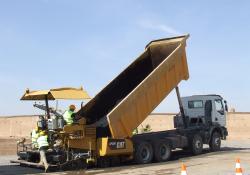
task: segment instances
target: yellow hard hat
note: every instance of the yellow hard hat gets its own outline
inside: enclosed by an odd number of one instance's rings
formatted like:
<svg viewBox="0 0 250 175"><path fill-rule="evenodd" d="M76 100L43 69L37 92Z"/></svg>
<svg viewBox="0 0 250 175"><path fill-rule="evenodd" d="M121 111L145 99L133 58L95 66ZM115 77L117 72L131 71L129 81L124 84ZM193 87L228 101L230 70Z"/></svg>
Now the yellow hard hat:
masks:
<svg viewBox="0 0 250 175"><path fill-rule="evenodd" d="M43 130L39 132L39 135L43 135L44 137L45 133L45 130L44 132Z"/></svg>
<svg viewBox="0 0 250 175"><path fill-rule="evenodd" d="M70 110L75 110L76 109L75 105L71 104L69 107Z"/></svg>

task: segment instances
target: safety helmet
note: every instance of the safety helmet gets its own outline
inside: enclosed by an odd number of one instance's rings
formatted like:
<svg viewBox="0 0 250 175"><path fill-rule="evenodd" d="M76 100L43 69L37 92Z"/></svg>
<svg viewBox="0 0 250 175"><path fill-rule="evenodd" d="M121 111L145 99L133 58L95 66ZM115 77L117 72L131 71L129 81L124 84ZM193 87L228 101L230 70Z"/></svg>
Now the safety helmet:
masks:
<svg viewBox="0 0 250 175"><path fill-rule="evenodd" d="M71 104L69 107L69 109L74 111L76 109L75 105Z"/></svg>

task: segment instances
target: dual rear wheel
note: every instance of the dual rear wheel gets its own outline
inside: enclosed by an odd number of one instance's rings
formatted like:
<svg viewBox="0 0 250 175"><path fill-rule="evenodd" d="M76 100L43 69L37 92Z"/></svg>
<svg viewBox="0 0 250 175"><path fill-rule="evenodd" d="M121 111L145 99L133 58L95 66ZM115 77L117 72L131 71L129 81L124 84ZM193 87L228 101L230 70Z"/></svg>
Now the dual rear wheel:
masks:
<svg viewBox="0 0 250 175"><path fill-rule="evenodd" d="M156 162L163 162L168 160L171 156L171 146L166 140L162 139L163 140L159 140L151 142L147 141L143 141L136 143L135 142L135 147L134 158L135 162L139 164L145 164L150 163L154 160ZM189 150L191 150L194 155L198 155L202 153L203 149L203 142L202 137L198 134L197 134L192 137L190 144ZM216 151L220 150L221 142L221 138L219 133L218 132L214 132L212 136L209 144L211 151ZM106 160L107 158L104 159L99 161L100 167L105 167L109 166L110 162L110 160Z"/></svg>
<svg viewBox="0 0 250 175"><path fill-rule="evenodd" d="M152 162L153 160L157 162L161 162L166 161L170 158L171 154L171 148L169 144L164 140L163 140L152 142L152 145L151 142L144 141L140 142L137 144L135 144L135 149L134 158L136 163L140 164L144 164Z"/></svg>

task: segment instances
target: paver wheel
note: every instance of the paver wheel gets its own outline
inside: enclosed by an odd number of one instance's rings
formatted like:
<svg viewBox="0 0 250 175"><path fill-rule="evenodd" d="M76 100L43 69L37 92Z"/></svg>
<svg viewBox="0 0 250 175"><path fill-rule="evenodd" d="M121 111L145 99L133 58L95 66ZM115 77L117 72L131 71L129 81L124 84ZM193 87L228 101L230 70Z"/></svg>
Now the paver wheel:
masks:
<svg viewBox="0 0 250 175"><path fill-rule="evenodd" d="M101 157L97 159L97 167L101 168L105 168L110 167L110 159L107 157Z"/></svg>

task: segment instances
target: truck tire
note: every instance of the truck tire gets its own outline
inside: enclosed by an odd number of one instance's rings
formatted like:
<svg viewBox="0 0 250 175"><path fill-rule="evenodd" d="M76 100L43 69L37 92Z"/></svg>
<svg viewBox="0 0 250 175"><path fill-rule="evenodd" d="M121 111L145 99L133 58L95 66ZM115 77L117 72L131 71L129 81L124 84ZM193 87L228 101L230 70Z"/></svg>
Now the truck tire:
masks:
<svg viewBox="0 0 250 175"><path fill-rule="evenodd" d="M203 143L202 138L199 134L195 134L193 138L190 147L191 145L191 150L194 155L198 155L202 153L203 149Z"/></svg>
<svg viewBox="0 0 250 175"><path fill-rule="evenodd" d="M159 140L161 141L156 141L154 144L154 160L157 162L161 162L169 160L169 159L171 156L171 147L170 145L167 141L163 140Z"/></svg>
<svg viewBox="0 0 250 175"><path fill-rule="evenodd" d="M213 151L219 151L221 147L221 136L218 132L214 132L212 135L211 139L209 143L210 150Z"/></svg>
<svg viewBox="0 0 250 175"><path fill-rule="evenodd" d="M152 146L149 142L143 141L135 145L135 152L134 154L135 162L139 164L146 164L151 162L153 158L153 151Z"/></svg>

